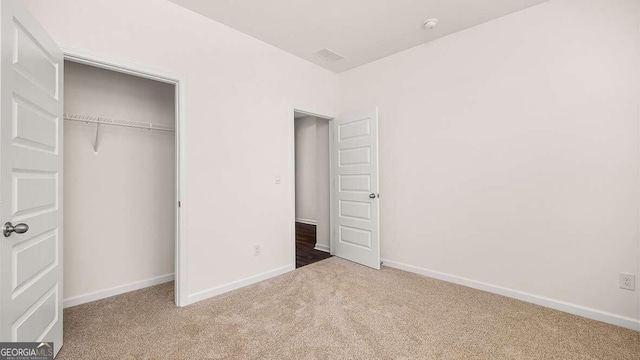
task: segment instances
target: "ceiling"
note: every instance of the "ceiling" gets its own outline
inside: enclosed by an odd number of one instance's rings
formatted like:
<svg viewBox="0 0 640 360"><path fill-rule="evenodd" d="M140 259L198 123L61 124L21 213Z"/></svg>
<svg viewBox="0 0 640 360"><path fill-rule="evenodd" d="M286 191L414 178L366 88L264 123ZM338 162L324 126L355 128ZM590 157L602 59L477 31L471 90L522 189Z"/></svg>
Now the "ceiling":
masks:
<svg viewBox="0 0 640 360"><path fill-rule="evenodd" d="M549 0L319 0L169 0L175 3L302 58L335 72L342 72L409 48ZM314 54L325 47L341 55L345 58L334 63ZM429 18L439 18L437 29L427 30L422 25Z"/></svg>

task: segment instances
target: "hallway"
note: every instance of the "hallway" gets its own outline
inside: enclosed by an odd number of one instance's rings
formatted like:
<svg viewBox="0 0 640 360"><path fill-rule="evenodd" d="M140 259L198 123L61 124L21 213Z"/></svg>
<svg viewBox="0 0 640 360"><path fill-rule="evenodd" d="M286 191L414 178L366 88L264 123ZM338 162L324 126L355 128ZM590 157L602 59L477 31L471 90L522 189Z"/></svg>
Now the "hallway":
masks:
<svg viewBox="0 0 640 360"><path fill-rule="evenodd" d="M296 221L296 268L298 268L323 260L331 257L332 255L326 252L315 249L316 237L316 226L302 223Z"/></svg>

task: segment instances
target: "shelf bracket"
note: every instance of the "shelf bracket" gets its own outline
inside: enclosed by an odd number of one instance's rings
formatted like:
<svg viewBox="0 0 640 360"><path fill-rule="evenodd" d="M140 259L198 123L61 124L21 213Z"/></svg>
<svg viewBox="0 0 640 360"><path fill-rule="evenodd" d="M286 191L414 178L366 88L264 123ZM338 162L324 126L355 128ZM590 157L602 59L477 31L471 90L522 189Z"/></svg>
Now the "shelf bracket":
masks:
<svg viewBox="0 0 640 360"><path fill-rule="evenodd" d="M98 147L99 136L100 122L96 123L96 130L94 142L94 153L97 153Z"/></svg>

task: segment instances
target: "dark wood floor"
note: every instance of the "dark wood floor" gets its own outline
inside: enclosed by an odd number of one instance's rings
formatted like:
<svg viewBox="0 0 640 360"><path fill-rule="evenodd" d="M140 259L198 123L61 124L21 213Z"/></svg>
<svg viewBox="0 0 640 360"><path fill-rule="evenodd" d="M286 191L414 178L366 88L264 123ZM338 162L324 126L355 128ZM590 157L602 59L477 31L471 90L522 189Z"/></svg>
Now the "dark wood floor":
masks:
<svg viewBox="0 0 640 360"><path fill-rule="evenodd" d="M331 257L329 253L321 251L315 249L316 237L316 226L296 222L296 269Z"/></svg>

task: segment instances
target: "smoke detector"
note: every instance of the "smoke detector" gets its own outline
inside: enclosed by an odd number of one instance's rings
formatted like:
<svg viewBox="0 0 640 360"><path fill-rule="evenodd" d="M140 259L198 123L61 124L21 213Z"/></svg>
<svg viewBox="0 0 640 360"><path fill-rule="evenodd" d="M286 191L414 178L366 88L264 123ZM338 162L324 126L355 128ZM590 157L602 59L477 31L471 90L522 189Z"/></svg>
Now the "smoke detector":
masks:
<svg viewBox="0 0 640 360"><path fill-rule="evenodd" d="M433 18L426 20L424 23L424 27L427 29L432 29L436 28L439 20L434 18Z"/></svg>

